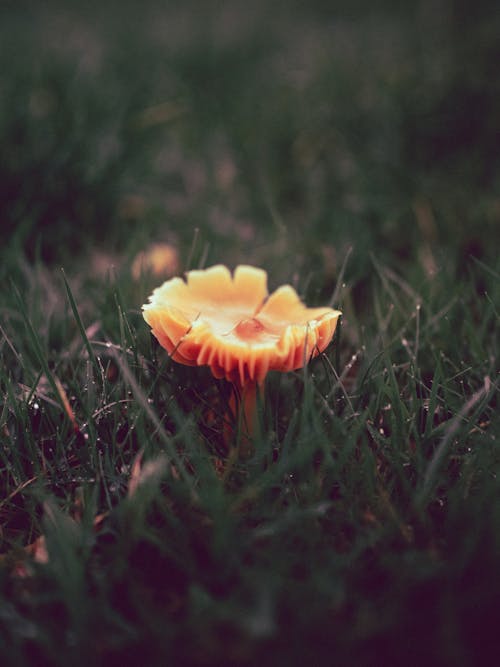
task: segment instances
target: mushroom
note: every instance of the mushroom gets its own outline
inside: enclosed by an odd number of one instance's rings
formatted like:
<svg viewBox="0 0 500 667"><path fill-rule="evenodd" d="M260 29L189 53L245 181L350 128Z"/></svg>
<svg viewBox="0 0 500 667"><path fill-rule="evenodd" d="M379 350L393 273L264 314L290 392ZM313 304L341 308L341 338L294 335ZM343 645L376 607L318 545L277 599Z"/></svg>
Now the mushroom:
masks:
<svg viewBox="0 0 500 667"><path fill-rule="evenodd" d="M178 277L172 278L153 291L148 303L143 306L143 315L154 335L175 361L189 365L208 365L216 379L225 378L232 383L233 389L230 404L232 411L241 418L248 437L252 435L255 413L257 386L262 389L268 370L291 371L302 367L311 358L324 351L332 339L340 313L328 307L307 308L290 285L281 286L268 297L267 273L262 269L240 264L233 274L224 265L216 265L204 270L191 270L186 273L186 281Z"/></svg>

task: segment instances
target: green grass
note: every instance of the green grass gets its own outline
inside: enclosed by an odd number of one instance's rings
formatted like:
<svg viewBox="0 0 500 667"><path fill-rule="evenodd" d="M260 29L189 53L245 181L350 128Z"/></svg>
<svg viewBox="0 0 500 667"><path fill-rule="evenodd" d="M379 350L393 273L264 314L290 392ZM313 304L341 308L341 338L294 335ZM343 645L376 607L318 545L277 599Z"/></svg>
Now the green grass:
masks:
<svg viewBox="0 0 500 667"><path fill-rule="evenodd" d="M500 430L498 417L500 269L496 240L499 194L496 20L489 2L428 15L425 2L406 10L387 1L375 9L356 2L347 12L317 0L306 9L299 3L220 4L217 13L196 2L86 10L48 3L42 11L23 3L1 9L0 166L0 219L2 226L0 320L0 656L2 665L135 664L157 665L405 664L476 665L496 646L500 545ZM229 448L221 432L230 389L207 371L174 364L151 336L139 310L160 278L131 274L133 256L153 241L168 241L179 250L181 269L246 262L267 269L271 288L290 281L309 305L332 304L344 312L333 345L302 371L268 377L251 457L238 456L238 437ZM458 28L468 11L466 35Z"/></svg>

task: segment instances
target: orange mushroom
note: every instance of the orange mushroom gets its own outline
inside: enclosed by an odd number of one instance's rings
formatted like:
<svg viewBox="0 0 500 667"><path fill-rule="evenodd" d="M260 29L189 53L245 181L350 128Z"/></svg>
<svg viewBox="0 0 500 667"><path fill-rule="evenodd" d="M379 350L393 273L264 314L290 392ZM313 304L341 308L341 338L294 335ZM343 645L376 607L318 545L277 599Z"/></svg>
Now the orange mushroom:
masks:
<svg viewBox="0 0 500 667"><path fill-rule="evenodd" d="M240 408L247 434L251 435L254 418L257 386L262 387L268 370L290 371L301 367L328 346L333 336L340 312L327 307L307 308L290 285L284 285L268 296L266 271L247 265L237 266L233 276L225 266L217 265L207 269L187 271L186 281L178 277L172 278L153 291L148 304L143 305L143 315L154 335L175 361L190 365L208 365L216 378L225 378L233 384L232 408Z"/></svg>

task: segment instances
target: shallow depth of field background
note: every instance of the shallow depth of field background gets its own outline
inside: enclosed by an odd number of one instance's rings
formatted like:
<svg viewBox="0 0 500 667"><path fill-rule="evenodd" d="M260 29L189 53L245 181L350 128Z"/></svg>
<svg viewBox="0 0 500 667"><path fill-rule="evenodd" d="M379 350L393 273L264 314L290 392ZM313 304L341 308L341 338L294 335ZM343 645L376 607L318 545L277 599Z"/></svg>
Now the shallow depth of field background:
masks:
<svg viewBox="0 0 500 667"><path fill-rule="evenodd" d="M370 252L399 269L417 261L429 271L434 267L428 245L438 266L456 259L464 271L468 257L487 255L498 212L498 47L494 3L439 2L393 3L291 2L221 3L106 3L105 8L96 3L4 3L2 13L0 138L2 143L0 215L4 232L3 255L25 250L29 258L50 262L78 261L105 252L127 253L155 239L177 242L185 256L198 227L202 244L207 246L206 261L251 262L271 267L277 281L298 274L329 272L333 281L349 245L355 248L349 270L360 281L371 272Z"/></svg>
<svg viewBox="0 0 500 667"><path fill-rule="evenodd" d="M493 645L499 555L498 361L500 185L500 17L494 1L434 0L365 2L290 1L52 2L3 2L0 8L0 348L0 654L7 664L68 664L176 660L176 664L280 664L337 657L341 664L376 664L375 655L405 663L470 665ZM161 241L178 251L177 273L214 264L250 263L268 270L270 289L291 282L309 305L335 305L345 313L335 345L304 374L270 378L256 457L243 463L226 451L206 417L206 406L228 399L206 372L171 365L150 337L139 309L155 286L169 275L134 274L131 268L138 253ZM184 460L186 479L164 464L174 450ZM68 397L80 430L72 432L60 396ZM48 563L37 561L40 534L48 541Z"/></svg>

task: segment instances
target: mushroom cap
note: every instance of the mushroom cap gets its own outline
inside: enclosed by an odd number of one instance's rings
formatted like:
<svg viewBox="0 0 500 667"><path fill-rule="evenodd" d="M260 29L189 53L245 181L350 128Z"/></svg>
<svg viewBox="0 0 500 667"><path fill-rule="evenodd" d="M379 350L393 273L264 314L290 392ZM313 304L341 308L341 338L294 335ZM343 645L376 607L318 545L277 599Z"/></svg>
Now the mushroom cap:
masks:
<svg viewBox="0 0 500 667"><path fill-rule="evenodd" d="M208 365L216 378L225 378L242 386L253 382L262 383L269 370L290 371L301 367L327 347L333 336L340 312L327 307L307 308L290 285L284 285L268 296L266 271L247 265L238 265L233 274L222 264L203 270L193 270L186 273L186 281L178 277L172 278L153 291L148 304L143 305L143 315L154 335L175 361L189 365Z"/></svg>

